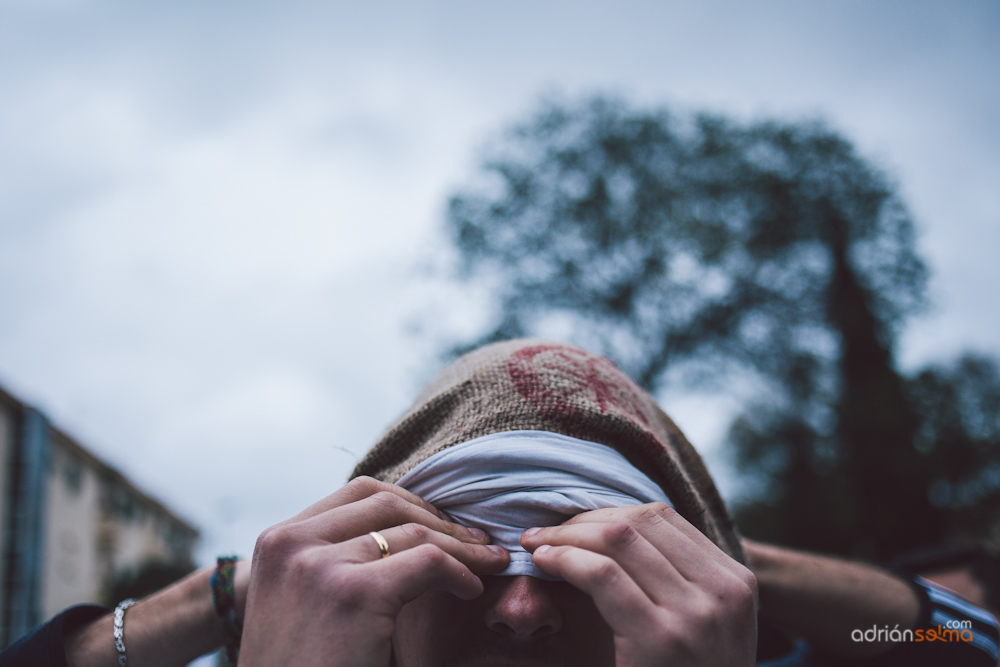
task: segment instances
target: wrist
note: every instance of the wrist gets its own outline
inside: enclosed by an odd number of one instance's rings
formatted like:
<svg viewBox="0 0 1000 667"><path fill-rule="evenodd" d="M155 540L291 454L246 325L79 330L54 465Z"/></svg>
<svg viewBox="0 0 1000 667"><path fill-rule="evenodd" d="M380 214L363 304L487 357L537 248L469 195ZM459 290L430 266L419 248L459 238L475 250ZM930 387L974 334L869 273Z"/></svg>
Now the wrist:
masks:
<svg viewBox="0 0 1000 667"><path fill-rule="evenodd" d="M129 608L124 620L124 642L128 663L145 667L155 667L184 664L216 649L223 644L224 636L214 612L209 581L213 568L203 568L159 592L141 600ZM113 617L110 613L68 635L64 641L68 667L100 667L118 664L118 653L113 640Z"/></svg>
<svg viewBox="0 0 1000 667"><path fill-rule="evenodd" d="M126 642L130 656L136 655L136 665L151 666L182 664L218 648L223 642L224 636L215 616L209 581L213 568L202 568L173 585L139 602L129 612L126 633Z"/></svg>
<svg viewBox="0 0 1000 667"><path fill-rule="evenodd" d="M761 617L806 639L823 650L842 655L875 655L886 650L889 646L876 643L859 644L851 640L851 630L877 625L893 627L897 624L902 629L913 628L920 610L919 599L908 583L874 566L757 543L745 539L744 548L758 582Z"/></svg>
<svg viewBox="0 0 1000 667"><path fill-rule="evenodd" d="M771 617L774 611L781 612L784 596L789 589L794 591L795 583L789 575L797 571L795 564L790 561L793 552L768 545L743 539L742 545L747 558L747 564L757 580L759 612L763 618L774 621Z"/></svg>

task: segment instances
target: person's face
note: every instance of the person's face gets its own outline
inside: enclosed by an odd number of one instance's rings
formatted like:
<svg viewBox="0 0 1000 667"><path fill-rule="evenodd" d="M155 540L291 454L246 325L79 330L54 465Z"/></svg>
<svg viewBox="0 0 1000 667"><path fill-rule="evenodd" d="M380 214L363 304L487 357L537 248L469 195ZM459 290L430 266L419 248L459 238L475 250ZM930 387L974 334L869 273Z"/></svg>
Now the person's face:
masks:
<svg viewBox="0 0 1000 667"><path fill-rule="evenodd" d="M398 667L534 667L561 665L577 667L614 665L614 649L612 632L600 615L590 597L567 583L547 581L527 576L487 576L482 578L485 590L478 599L463 601L446 592L430 591L405 606L398 617L393 640L393 652Z"/></svg>

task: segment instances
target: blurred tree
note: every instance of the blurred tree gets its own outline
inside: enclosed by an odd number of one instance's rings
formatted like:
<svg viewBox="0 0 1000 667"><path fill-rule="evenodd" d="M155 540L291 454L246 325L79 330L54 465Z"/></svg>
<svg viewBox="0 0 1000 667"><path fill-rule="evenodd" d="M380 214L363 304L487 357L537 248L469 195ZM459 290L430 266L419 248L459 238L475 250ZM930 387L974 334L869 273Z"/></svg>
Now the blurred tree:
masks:
<svg viewBox="0 0 1000 667"><path fill-rule="evenodd" d="M909 383L907 389L915 412L919 417L915 441L916 448L929 456L934 473L928 485L931 504L952 513L956 527L965 533L976 534L984 516L994 515L1000 508L1000 374L996 360L979 355L966 354L951 365L929 367L922 370ZM995 533L990 536L994 543L1000 534Z"/></svg>
<svg viewBox="0 0 1000 667"><path fill-rule="evenodd" d="M902 322L924 304L926 269L915 251L913 224L888 177L859 157L848 141L819 123L737 123L715 115L675 116L663 110L637 110L610 98L594 97L575 105L547 103L527 122L512 128L486 157L480 182L451 198L446 223L458 253L458 275L488 283L495 300L494 319L483 336L456 347L455 353L491 341L529 334L557 335L608 355L649 390L662 389L667 370L682 364L717 379L747 368L766 381L767 390L732 427L730 442L741 469L762 479L758 493L737 510L746 533L802 548L883 557L945 537L952 506L933 502L931 491L946 472L937 466L937 444L916 446L925 428L913 406L919 392L897 373L892 354ZM956 377L931 373L942 382ZM948 447L967 447L964 439Z"/></svg>
<svg viewBox="0 0 1000 667"><path fill-rule="evenodd" d="M189 563L168 562L157 559L151 559L134 569L125 569L117 571L105 584L103 603L107 606L112 607L122 600L129 598L139 599L158 591L193 572L195 568L193 564Z"/></svg>

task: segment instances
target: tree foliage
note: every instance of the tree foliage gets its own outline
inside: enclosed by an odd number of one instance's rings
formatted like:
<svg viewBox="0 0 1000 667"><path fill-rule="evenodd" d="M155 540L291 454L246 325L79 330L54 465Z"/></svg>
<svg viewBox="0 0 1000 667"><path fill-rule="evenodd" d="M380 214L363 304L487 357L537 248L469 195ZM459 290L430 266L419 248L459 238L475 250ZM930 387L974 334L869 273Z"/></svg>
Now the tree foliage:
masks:
<svg viewBox="0 0 1000 667"><path fill-rule="evenodd" d="M962 498L975 486L968 469L937 465L953 449L974 447L961 438L943 448L943 426L927 427L922 400L965 409L944 399L965 372L927 371L910 383L896 371L893 353L902 324L924 304L927 272L915 249L913 222L888 176L860 157L849 141L820 123L737 122L712 114L676 115L662 109L636 109L610 98L594 97L577 104L546 103L526 122L510 129L487 155L478 181L450 199L447 220L463 279L487 281L495 298L494 320L479 339L464 342L459 349L525 334L557 335L606 354L651 391L662 389L669 369L693 363L721 377L739 367L764 380L762 394L733 425L730 443L741 468L763 479L762 491L739 511L747 531L801 547L884 556L945 537L952 525L950 501L938 503L942 487ZM994 461L996 446L976 444Z"/></svg>
<svg viewBox="0 0 1000 667"><path fill-rule="evenodd" d="M179 580L194 571L194 565L186 562L169 562L154 558L146 561L136 568L132 569L127 568L115 572L105 583L102 597L105 605L110 607L127 598L139 599L154 593Z"/></svg>
<svg viewBox="0 0 1000 667"><path fill-rule="evenodd" d="M824 306L838 256L848 254L863 289L872 296L881 339L889 343L900 320L922 302L926 270L913 251L913 225L887 179L860 159L847 141L818 124L795 125L769 122L742 125L708 114L679 119L662 110L636 111L610 99L594 98L577 107L547 104L529 123L515 127L483 165L487 177L481 187L458 194L449 202L448 223L466 272L497 276L498 319L483 340L505 338L531 331L557 315L567 316L645 386L655 389L665 368L687 357L720 353L771 373L788 372L804 357L831 356L834 344Z"/></svg>

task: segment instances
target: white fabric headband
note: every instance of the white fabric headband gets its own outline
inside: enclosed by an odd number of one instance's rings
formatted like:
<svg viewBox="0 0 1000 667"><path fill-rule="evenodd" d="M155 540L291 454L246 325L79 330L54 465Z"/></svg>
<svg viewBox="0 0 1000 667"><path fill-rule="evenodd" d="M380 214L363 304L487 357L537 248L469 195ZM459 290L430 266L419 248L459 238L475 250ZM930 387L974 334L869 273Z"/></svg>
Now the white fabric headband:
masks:
<svg viewBox="0 0 1000 667"><path fill-rule="evenodd" d="M554 579L535 566L519 542L521 534L529 527L559 525L576 514L594 509L628 506L653 502L670 502L663 490L612 447L550 432L523 430L486 435L451 447L427 458L396 483L423 498L462 524L482 529L492 536L494 542L510 550L511 563L500 575L511 576L524 574L546 579Z"/></svg>

